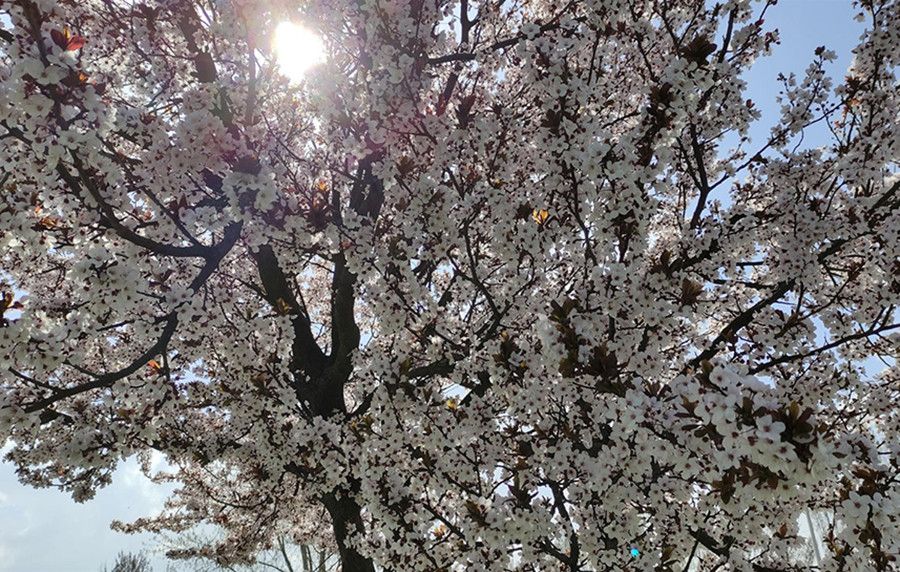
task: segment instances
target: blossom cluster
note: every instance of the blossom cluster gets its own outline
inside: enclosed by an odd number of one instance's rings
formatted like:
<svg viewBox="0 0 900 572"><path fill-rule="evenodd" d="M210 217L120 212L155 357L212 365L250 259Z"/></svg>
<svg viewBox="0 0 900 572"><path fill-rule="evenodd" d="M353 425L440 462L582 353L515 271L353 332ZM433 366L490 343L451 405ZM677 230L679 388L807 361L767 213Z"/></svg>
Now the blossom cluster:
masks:
<svg viewBox="0 0 900 572"><path fill-rule="evenodd" d="M801 570L820 552L819 571L895 570L900 546L898 311L900 304L900 93L900 2L866 0L858 8L867 25L845 78L829 77L830 49L816 49L802 77L785 76L780 116L764 141L749 140L760 110L745 95L747 69L777 46L777 34L764 20L770 3L669 1L436 0L192 1L4 0L0 3L0 392L0 434L23 481L90 499L128 456L163 453L171 470L154 478L181 483L163 513L118 528L181 532L201 523L220 526L225 537L171 556L241 563L286 537L335 552L345 572L471 570ZM283 21L301 21L321 36L328 58L299 80L282 76L270 37ZM796 519L810 512L827 518L826 529L802 533ZM823 147L804 145L804 132L825 125L831 137Z"/></svg>

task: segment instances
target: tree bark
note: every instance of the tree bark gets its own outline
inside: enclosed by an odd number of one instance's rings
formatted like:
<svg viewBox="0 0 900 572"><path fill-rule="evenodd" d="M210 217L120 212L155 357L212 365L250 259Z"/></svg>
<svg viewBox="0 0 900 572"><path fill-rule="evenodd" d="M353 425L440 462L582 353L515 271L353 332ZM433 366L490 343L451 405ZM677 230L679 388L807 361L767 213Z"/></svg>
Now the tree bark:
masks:
<svg viewBox="0 0 900 572"><path fill-rule="evenodd" d="M370 559L363 556L347 544L348 537L355 532L362 533L364 528L360 512L361 508L353 499L346 496L338 497L333 493L323 497L323 502L331 517L333 526L334 536L338 546L342 567L342 572L375 572L374 565Z"/></svg>

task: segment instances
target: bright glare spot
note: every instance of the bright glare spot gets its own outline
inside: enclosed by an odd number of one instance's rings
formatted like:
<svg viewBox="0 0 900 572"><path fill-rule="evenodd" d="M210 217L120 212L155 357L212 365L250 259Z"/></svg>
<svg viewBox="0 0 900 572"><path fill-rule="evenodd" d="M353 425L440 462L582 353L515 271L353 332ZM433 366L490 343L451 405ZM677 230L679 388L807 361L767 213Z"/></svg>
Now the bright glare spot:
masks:
<svg viewBox="0 0 900 572"><path fill-rule="evenodd" d="M291 22L282 22L276 27L273 43L277 61L282 73L292 81L299 81L310 68L325 61L325 49L322 40L314 33L302 26Z"/></svg>

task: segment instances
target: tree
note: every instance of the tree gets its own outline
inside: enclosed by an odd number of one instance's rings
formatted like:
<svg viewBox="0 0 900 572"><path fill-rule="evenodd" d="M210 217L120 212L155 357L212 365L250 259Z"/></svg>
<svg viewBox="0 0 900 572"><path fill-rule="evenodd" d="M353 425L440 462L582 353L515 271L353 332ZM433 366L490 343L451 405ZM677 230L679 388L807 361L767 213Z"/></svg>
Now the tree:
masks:
<svg viewBox="0 0 900 572"><path fill-rule="evenodd" d="M835 53L817 48L803 77L784 76L780 118L765 142L750 142L747 129L761 114L744 95L744 71L779 40L764 22L772 3L676 1L424 0L211 1L3 0L0 21L0 114L2 293L0 434L16 444L8 456L26 483L60 487L82 501L107 482L119 459L153 449L165 453L181 486L163 514L125 528L178 531L206 521L226 528L228 535L208 550L223 561L239 561L283 538L334 542L345 572L424 570L801 570L797 517L807 509L834 516L822 564L828 570L889 570L900 552L898 462L900 378L896 361L900 275L897 64L900 57L900 4L866 0L857 7L867 25L845 78L830 79L824 69ZM285 78L286 60L308 55L273 51L269 41L279 23L291 20L316 31L328 57L301 77ZM803 143L810 129L828 136L819 148Z"/></svg>
<svg viewBox="0 0 900 572"><path fill-rule="evenodd" d="M242 563L232 563L207 550L209 546L217 543L216 535L219 531L188 531L177 534L165 534L161 542L161 546L171 558L187 563L185 570L196 572L215 572L225 570L232 572L260 572L275 570L281 572L334 572L339 564L336 554L323 548L314 548L307 545L295 545L281 535L275 538L271 549L264 550Z"/></svg>
<svg viewBox="0 0 900 572"><path fill-rule="evenodd" d="M117 556L111 572L152 572L152 567L146 555L142 553L132 553L120 552ZM104 567L104 572L107 570Z"/></svg>

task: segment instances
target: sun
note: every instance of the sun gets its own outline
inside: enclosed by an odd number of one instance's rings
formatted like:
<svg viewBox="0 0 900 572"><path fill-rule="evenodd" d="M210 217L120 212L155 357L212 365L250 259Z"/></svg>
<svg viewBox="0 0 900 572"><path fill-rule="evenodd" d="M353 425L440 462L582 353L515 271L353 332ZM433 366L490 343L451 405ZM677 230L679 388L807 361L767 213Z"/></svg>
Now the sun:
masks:
<svg viewBox="0 0 900 572"><path fill-rule="evenodd" d="M273 45L277 62L282 73L293 82L300 81L309 69L325 61L325 47L320 37L305 27L289 21L278 24L273 39Z"/></svg>

